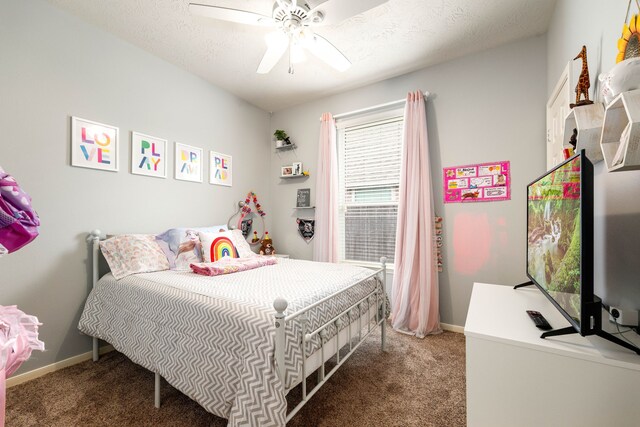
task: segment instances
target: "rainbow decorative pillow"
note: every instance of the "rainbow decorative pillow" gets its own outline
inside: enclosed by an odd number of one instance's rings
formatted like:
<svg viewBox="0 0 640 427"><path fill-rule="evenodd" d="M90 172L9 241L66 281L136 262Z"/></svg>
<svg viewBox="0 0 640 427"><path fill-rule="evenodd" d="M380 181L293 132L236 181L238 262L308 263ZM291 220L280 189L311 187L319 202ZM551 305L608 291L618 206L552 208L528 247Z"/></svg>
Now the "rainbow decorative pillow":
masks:
<svg viewBox="0 0 640 427"><path fill-rule="evenodd" d="M221 226L185 228L176 228L170 229L155 237L159 246L164 253L172 270L189 270L191 263L203 262L203 257L201 251L201 244L198 232L215 232L228 230L226 225L219 225Z"/></svg>
<svg viewBox="0 0 640 427"><path fill-rule="evenodd" d="M202 245L202 253L204 262L215 262L225 257L236 258L243 258L255 256L242 234L241 229L214 233L200 232L199 234Z"/></svg>
<svg viewBox="0 0 640 427"><path fill-rule="evenodd" d="M168 270L169 264L166 257L156 242L154 235L125 234L112 237L104 241L100 242L100 248L109 266L114 277L118 280L131 274L149 272Z"/></svg>

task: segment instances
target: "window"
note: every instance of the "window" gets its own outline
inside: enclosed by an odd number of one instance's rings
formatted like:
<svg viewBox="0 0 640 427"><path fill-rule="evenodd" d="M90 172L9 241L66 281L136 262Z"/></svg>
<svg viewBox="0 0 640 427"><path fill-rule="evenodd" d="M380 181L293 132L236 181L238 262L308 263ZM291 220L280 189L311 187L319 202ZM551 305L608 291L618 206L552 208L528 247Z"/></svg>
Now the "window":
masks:
<svg viewBox="0 0 640 427"><path fill-rule="evenodd" d="M343 121L338 122L339 187L340 245L342 261L362 263L378 263L382 256L386 256L392 265L394 258L397 210L398 204L403 127L403 110L400 109L355 120Z"/></svg>

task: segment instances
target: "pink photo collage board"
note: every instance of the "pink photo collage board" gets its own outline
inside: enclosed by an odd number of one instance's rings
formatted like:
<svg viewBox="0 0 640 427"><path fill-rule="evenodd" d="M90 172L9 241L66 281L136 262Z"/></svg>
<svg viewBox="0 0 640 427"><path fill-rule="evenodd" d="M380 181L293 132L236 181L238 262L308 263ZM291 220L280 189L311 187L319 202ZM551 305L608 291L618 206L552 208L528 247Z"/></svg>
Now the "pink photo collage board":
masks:
<svg viewBox="0 0 640 427"><path fill-rule="evenodd" d="M444 203L453 203L480 202L510 200L511 194L510 190L511 180L510 161L498 161L500 162L487 163L443 168L444 198Z"/></svg>

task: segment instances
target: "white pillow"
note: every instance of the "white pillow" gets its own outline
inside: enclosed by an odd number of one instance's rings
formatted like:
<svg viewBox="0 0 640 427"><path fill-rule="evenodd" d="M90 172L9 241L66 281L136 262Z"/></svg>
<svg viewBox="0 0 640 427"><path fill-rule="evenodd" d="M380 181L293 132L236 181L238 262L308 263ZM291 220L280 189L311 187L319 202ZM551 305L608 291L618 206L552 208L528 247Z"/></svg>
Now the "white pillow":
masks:
<svg viewBox="0 0 640 427"><path fill-rule="evenodd" d="M242 234L241 230L234 230L214 233L206 232L200 232L199 234L202 245L202 253L204 262L214 262L224 257L238 258L239 257L243 258L257 256L251 250L249 245Z"/></svg>

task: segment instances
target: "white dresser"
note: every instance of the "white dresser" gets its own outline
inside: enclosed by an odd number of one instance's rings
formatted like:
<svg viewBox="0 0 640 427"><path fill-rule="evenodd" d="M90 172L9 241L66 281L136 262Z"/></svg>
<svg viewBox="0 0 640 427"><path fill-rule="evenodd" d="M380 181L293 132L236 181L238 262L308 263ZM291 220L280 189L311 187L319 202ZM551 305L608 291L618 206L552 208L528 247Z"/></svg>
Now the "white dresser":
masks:
<svg viewBox="0 0 640 427"><path fill-rule="evenodd" d="M528 317L525 310L536 310L542 313L554 329L566 327L570 324L535 286L515 290L510 286L475 283L472 294L465 326L466 346L467 425L473 427L525 426L548 427L596 426L635 427L640 426L640 355L596 336L584 337L576 334L539 339L541 332ZM624 334L638 346L640 337L633 332ZM608 317L603 314L604 328L610 330Z"/></svg>

